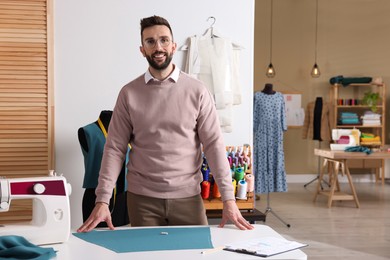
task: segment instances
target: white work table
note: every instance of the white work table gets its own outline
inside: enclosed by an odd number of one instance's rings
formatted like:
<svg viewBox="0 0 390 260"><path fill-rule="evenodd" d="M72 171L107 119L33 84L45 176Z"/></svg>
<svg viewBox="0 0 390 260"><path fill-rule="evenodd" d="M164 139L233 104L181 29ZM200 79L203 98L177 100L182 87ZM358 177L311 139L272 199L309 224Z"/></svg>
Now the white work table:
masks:
<svg viewBox="0 0 390 260"><path fill-rule="evenodd" d="M85 241L76 237L71 234L67 242L61 244L47 245L57 251L57 260L82 260L87 259L102 260L113 259L153 260L157 259L162 260L167 259L171 260L176 259L190 260L201 259L221 259L225 260L261 259L262 257L236 253L222 250L208 254L203 254L200 252L208 250L206 249L176 250L157 251L122 253L116 253L107 249ZM255 224L255 229L243 231L238 229L232 225L228 225L223 228L219 228L216 226L210 226L211 238L214 247L218 247L223 246L229 243L251 239L271 236L279 238L283 237L267 225ZM302 250L299 249L266 258L267 259L296 259L307 260L307 255ZM296 241L304 243L306 241Z"/></svg>

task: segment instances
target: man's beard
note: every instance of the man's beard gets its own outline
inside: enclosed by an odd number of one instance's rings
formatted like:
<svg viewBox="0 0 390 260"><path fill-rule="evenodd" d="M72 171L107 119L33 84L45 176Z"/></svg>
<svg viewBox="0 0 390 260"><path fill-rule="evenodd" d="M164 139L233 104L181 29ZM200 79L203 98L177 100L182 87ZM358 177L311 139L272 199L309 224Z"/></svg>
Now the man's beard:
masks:
<svg viewBox="0 0 390 260"><path fill-rule="evenodd" d="M148 62L151 67L157 70L162 70L166 69L169 65L173 58L173 54L169 55L167 53L161 52L157 52L153 54L150 56L146 55L146 58ZM166 61L161 64L156 63L153 59L152 56L158 54L162 54L160 53L166 54Z"/></svg>

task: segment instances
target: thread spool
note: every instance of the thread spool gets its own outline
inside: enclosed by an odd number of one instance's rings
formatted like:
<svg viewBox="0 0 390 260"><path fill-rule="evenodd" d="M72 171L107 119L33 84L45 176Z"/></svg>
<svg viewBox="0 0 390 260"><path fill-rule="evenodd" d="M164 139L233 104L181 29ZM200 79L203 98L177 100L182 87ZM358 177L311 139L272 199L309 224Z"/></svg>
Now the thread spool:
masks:
<svg viewBox="0 0 390 260"><path fill-rule="evenodd" d="M244 165L244 171L245 173L248 169L248 165L245 161L243 165Z"/></svg>
<svg viewBox="0 0 390 260"><path fill-rule="evenodd" d="M237 182L235 179L232 179L232 181L234 196L236 194L236 190Z"/></svg>
<svg viewBox="0 0 390 260"><path fill-rule="evenodd" d="M209 180L209 176L210 170L208 167L202 167L201 172L202 170L203 179L204 181L208 181Z"/></svg>
<svg viewBox="0 0 390 260"><path fill-rule="evenodd" d="M220 198L221 196L221 194L220 193L216 182L214 182L213 189L213 197L216 198Z"/></svg>
<svg viewBox="0 0 390 260"><path fill-rule="evenodd" d="M245 173L244 171L244 167L236 167L235 172L235 178L237 182L237 183L244 178Z"/></svg>
<svg viewBox="0 0 390 260"><path fill-rule="evenodd" d="M254 190L254 175L252 174L246 174L245 179L247 183L247 191L249 192L253 192Z"/></svg>
<svg viewBox="0 0 390 260"><path fill-rule="evenodd" d="M206 181L203 181L201 184L201 195L203 199L205 199L209 198L210 192L210 182Z"/></svg>
<svg viewBox="0 0 390 260"><path fill-rule="evenodd" d="M212 173L210 171L209 176L208 182L209 181L210 182L210 186L214 184L215 182L214 178Z"/></svg>
<svg viewBox="0 0 390 260"><path fill-rule="evenodd" d="M241 180L238 182L237 193L236 198L239 199L247 199L247 182L245 180Z"/></svg>
<svg viewBox="0 0 390 260"><path fill-rule="evenodd" d="M232 157L230 156L227 157L230 167L232 167L233 163Z"/></svg>

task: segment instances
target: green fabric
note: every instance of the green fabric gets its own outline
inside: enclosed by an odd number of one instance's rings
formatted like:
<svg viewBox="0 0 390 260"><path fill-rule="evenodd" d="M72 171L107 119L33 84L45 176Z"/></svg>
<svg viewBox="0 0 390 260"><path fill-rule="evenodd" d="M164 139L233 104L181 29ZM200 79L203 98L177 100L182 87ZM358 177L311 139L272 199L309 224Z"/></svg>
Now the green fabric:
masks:
<svg viewBox="0 0 390 260"><path fill-rule="evenodd" d="M26 240L24 237L12 235L7 236L0 236L0 259L15 260L29 259L30 260L46 260L56 256L56 253L53 248L43 248L35 245Z"/></svg>

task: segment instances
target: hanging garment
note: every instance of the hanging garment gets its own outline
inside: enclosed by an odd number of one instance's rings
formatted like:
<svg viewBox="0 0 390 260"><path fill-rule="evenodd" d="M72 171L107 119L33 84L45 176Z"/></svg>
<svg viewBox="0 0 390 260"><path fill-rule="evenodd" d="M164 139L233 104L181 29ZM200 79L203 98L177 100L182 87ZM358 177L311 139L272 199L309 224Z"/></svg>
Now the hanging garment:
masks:
<svg viewBox="0 0 390 260"><path fill-rule="evenodd" d="M285 105L283 95L279 92L270 95L258 91L254 96L254 159L253 157L254 163L253 167L255 176L255 193L282 192L287 192L287 184L284 160L283 137L283 132L287 130Z"/></svg>
<svg viewBox="0 0 390 260"><path fill-rule="evenodd" d="M334 127L334 119L333 112L331 104L327 102L323 102L322 107L321 116L320 137L322 141L331 141L331 131ZM312 138L314 135L313 130L314 132L314 116L315 102L310 102L307 106L305 114L302 136L303 139Z"/></svg>
<svg viewBox="0 0 390 260"><path fill-rule="evenodd" d="M321 121L322 111L323 101L321 97L317 97L315 103L314 113L313 128L313 140L317 140L322 141L321 136Z"/></svg>
<svg viewBox="0 0 390 260"><path fill-rule="evenodd" d="M191 75L205 83L209 90L213 95L217 110L221 127L223 132L232 132L232 106L241 104L241 87L239 83L239 51L242 48L232 43L230 39L219 37L215 31L209 29L204 36L193 36L188 39L188 44L181 50L187 50L186 65L185 71Z"/></svg>

